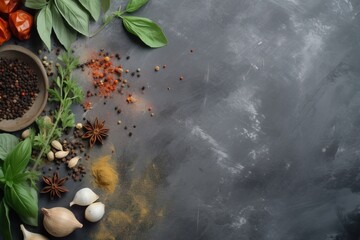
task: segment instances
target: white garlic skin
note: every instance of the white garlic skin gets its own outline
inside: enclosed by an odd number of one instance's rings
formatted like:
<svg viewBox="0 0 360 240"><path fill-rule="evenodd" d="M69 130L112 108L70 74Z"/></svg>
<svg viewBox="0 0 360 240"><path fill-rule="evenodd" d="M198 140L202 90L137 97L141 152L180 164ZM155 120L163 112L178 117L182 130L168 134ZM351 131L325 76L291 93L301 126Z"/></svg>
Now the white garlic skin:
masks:
<svg viewBox="0 0 360 240"><path fill-rule="evenodd" d="M97 203L93 203L88 206L85 211L85 217L88 221L92 222L96 222L98 221L104 216L105 212L105 206L104 204L100 202L95 202Z"/></svg>
<svg viewBox="0 0 360 240"><path fill-rule="evenodd" d="M61 207L55 207L50 209L42 208L41 210L44 215L44 218L43 223L44 227L48 233L55 237L64 237L70 234L75 230L83 227L83 224L82 224L78 221L73 213L69 210L65 208Z"/></svg>
<svg viewBox="0 0 360 240"><path fill-rule="evenodd" d="M40 234L31 232L26 229L22 223L20 226L20 227L24 237L24 240L47 240L49 239L44 236Z"/></svg>
<svg viewBox="0 0 360 240"><path fill-rule="evenodd" d="M74 198L71 203L70 201L70 206L74 205L87 206L96 201L99 197L96 193L95 193L89 188L82 188L75 194Z"/></svg>

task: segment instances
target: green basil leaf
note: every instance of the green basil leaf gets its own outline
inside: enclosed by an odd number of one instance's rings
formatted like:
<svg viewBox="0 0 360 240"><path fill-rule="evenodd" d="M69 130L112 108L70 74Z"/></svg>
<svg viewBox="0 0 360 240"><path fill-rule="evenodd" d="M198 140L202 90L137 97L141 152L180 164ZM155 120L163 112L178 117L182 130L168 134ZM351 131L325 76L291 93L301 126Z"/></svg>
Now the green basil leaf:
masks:
<svg viewBox="0 0 360 240"><path fill-rule="evenodd" d="M24 172L19 174L18 174L15 176L14 177L12 180L14 183L21 183L26 181L27 180L31 179L32 175L30 172Z"/></svg>
<svg viewBox="0 0 360 240"><path fill-rule="evenodd" d="M68 24L63 18L54 3L53 2L50 6L52 14L53 20L53 29L57 38L58 38L59 42L64 46L66 50L70 49L72 43L75 42L77 35L76 31L71 28Z"/></svg>
<svg viewBox="0 0 360 240"><path fill-rule="evenodd" d="M0 159L4 160L10 151L14 148L15 148L16 144L18 144L18 138L11 134L3 133L4 134L0 134Z"/></svg>
<svg viewBox="0 0 360 240"><path fill-rule="evenodd" d="M147 3L149 1L147 0L130 0L126 6L126 7L125 11L129 13L136 11L141 7Z"/></svg>
<svg viewBox="0 0 360 240"><path fill-rule="evenodd" d="M0 235L4 237L5 240L10 240L12 239L11 232L10 222L9 215L9 208L5 202L3 198L0 202Z"/></svg>
<svg viewBox="0 0 360 240"><path fill-rule="evenodd" d="M38 209L38 202L37 193L35 189L28 184L29 183L23 182L25 183L14 183L11 187L7 186L5 188L5 200L8 205L16 212L25 223L35 226L37 225Z"/></svg>
<svg viewBox="0 0 360 240"><path fill-rule="evenodd" d="M17 144L15 148L8 154L4 162L5 176L6 180L10 180L12 179L18 174L22 173L28 165L31 155L32 148L31 139L28 138L23 141Z"/></svg>
<svg viewBox="0 0 360 240"><path fill-rule="evenodd" d="M47 2L46 0L26 0L25 3L25 7L38 10L41 9L46 6Z"/></svg>
<svg viewBox="0 0 360 240"><path fill-rule="evenodd" d="M20 219L25 223L32 226L38 226L38 214L35 215L37 216L25 216L19 215ZM37 207L38 201L38 191L33 187L31 187L30 190L31 197L33 198L36 203L37 213L38 211L38 205Z"/></svg>
<svg viewBox="0 0 360 240"><path fill-rule="evenodd" d="M47 6L41 9L38 14L36 19L37 25L37 30L39 35L41 39L45 44L50 51L51 49L51 35L53 22L52 19L52 13L48 4Z"/></svg>
<svg viewBox="0 0 360 240"><path fill-rule="evenodd" d="M122 16L123 24L127 31L139 37L144 43L150 47L155 48L162 47L166 45L167 43L167 39L162 30L156 23L149 19L140 17L130 16Z"/></svg>
<svg viewBox="0 0 360 240"><path fill-rule="evenodd" d="M71 0L55 0L55 3L57 8L63 17L66 21L73 29L82 34L87 36L89 33L89 17L88 15L75 1Z"/></svg>
<svg viewBox="0 0 360 240"><path fill-rule="evenodd" d="M91 14L92 18L97 22L100 16L101 10L101 1L103 0L79 0L79 1L84 8Z"/></svg>
<svg viewBox="0 0 360 240"><path fill-rule="evenodd" d="M101 0L101 6L102 10L104 13L108 11L110 7L111 0Z"/></svg>
<svg viewBox="0 0 360 240"><path fill-rule="evenodd" d="M2 168L0 166L0 189L3 189L6 183L6 181L4 173Z"/></svg>

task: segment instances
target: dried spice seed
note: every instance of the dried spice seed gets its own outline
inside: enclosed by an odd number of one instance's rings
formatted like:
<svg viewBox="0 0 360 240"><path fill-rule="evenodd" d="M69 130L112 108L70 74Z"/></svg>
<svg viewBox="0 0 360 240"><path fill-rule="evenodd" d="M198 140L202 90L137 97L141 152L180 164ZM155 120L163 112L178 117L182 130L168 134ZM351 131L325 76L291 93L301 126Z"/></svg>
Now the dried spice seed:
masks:
<svg viewBox="0 0 360 240"><path fill-rule="evenodd" d="M102 145L103 141L103 137L104 138L108 136L109 129L105 128L104 125L105 121L103 121L100 123L96 117L94 123L90 123L89 120L85 126L84 124L84 127L86 130L85 134L81 137L84 139L89 139L90 148L91 147L93 147L96 142L100 142Z"/></svg>
<svg viewBox="0 0 360 240"><path fill-rule="evenodd" d="M39 92L38 80L36 74L30 66L20 60L15 59L0 58L0 120L7 119L15 119L23 116L28 109L32 106Z"/></svg>
<svg viewBox="0 0 360 240"><path fill-rule="evenodd" d="M63 186L66 181L66 178L59 178L58 172L54 172L52 177L44 176L43 177L43 182L48 186L46 186L39 192L42 193L48 193L50 194L50 198L52 199L56 196L60 198L61 198L61 193L67 192L68 190L67 188Z"/></svg>

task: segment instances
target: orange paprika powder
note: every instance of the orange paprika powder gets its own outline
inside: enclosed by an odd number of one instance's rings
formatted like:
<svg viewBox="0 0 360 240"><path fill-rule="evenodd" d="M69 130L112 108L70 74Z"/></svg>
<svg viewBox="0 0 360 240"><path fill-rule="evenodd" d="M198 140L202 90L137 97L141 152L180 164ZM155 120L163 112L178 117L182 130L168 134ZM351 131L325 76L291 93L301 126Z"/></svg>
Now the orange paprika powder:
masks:
<svg viewBox="0 0 360 240"><path fill-rule="evenodd" d="M9 29L9 26L7 22L1 18L0 19L0 45L1 45L5 42L9 40L11 37L11 33Z"/></svg>
<svg viewBox="0 0 360 240"><path fill-rule="evenodd" d="M29 39L32 25L33 25L33 16L26 12L22 10L18 10L14 12L9 14L9 22L10 28L13 34L20 40L24 40Z"/></svg>
<svg viewBox="0 0 360 240"><path fill-rule="evenodd" d="M8 14L14 11L20 6L21 2L21 0L0 0L0 12L3 13Z"/></svg>

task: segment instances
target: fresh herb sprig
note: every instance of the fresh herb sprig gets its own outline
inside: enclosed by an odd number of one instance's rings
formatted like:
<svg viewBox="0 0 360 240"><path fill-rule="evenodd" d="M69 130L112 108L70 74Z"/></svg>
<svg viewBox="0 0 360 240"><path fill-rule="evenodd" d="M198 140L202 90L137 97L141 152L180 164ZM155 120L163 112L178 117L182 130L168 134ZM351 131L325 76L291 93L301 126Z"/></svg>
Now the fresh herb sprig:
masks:
<svg viewBox="0 0 360 240"><path fill-rule="evenodd" d="M14 135L8 134L0 134L0 142L1 144L0 153L0 230L1 234L5 240L12 240L11 227L9 216L10 209L14 210L23 222L36 227L38 223L38 199L37 192L34 181L37 179L37 175L33 172L27 170L28 164L29 164L32 150L32 141L29 137L19 143L18 140Z"/></svg>
<svg viewBox="0 0 360 240"><path fill-rule="evenodd" d="M98 33L116 17L121 19L124 27L130 33L138 37L143 43L152 48L157 48L162 47L167 45L168 41L163 31L160 26L153 21L147 18L135 16L123 15L126 14L131 14L135 12L145 5L149 0L130 0L127 4L123 12L120 5L118 11L116 11L107 16L103 24L96 32L91 35L91 37Z"/></svg>
<svg viewBox="0 0 360 240"><path fill-rule="evenodd" d="M36 122L40 132L34 137L34 147L39 150L39 154L34 163L33 169L36 169L39 165L44 154L51 150L49 144L52 140L59 138L66 128L70 128L75 126L75 116L71 109L72 103L79 103L82 101L84 94L82 89L72 77L72 73L79 63L78 58L75 58L72 53L68 52L59 56L59 60L64 64L58 67L58 75L54 81L54 87L49 89L48 89L50 97L49 100L58 104L58 107L54 114L54 120L52 121L47 116L39 118Z"/></svg>
<svg viewBox="0 0 360 240"><path fill-rule="evenodd" d="M42 40L49 50L51 50L51 35L53 31L56 37L65 49L69 50L72 44L76 39L78 34L92 37L98 33L116 17L122 20L124 28L130 33L140 38L141 41L151 48L157 48L167 45L167 39L161 27L151 20L147 18L127 15L135 12L147 3L150 0L129 0L124 11L119 10L114 12L105 18L103 25L93 34L89 34L89 24L91 20L98 21L102 12L106 13L110 6L111 0L25 0L25 6L29 8L38 10L36 21L37 32Z"/></svg>

